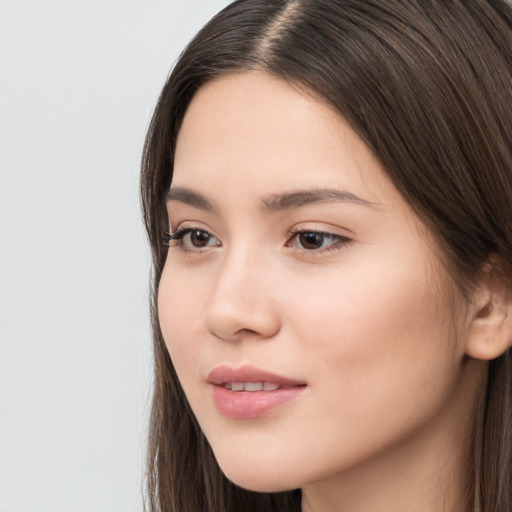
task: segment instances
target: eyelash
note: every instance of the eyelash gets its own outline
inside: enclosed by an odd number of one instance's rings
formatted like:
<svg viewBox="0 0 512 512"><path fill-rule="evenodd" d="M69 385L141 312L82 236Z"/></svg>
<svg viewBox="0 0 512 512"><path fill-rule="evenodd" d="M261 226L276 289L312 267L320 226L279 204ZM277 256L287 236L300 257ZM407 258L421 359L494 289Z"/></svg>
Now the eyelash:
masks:
<svg viewBox="0 0 512 512"><path fill-rule="evenodd" d="M352 240L344 236L323 231L302 229L303 230L289 230L288 237L287 246L293 246L292 241L296 240L302 235L315 235L324 238L323 242L327 239L334 239L335 241L323 248L309 249L295 245L295 249L309 256L315 256L334 251L340 250L352 242ZM192 249L185 247L185 237L193 232L202 233L208 235L210 241L214 236L206 230L195 228L184 228L170 233L166 233L166 245L170 248L178 247L181 251L191 253L200 253L212 246L197 247Z"/></svg>
<svg viewBox="0 0 512 512"><path fill-rule="evenodd" d="M323 248L313 249L307 249L303 247L295 246L296 249L310 256L322 255L329 252L338 251L350 244L352 240L344 236L328 232L311 229L302 229L298 230L291 230L288 232L289 240L287 243L288 246L293 240L297 240L302 235L308 235L312 234L318 236L323 237L323 243L327 239L332 239L335 241Z"/></svg>
<svg viewBox="0 0 512 512"><path fill-rule="evenodd" d="M191 249L185 248L184 238L193 232L205 233L210 237L216 238L212 234L207 231L203 229L195 228L183 228L170 233L166 233L166 245L170 248L176 247L185 252L194 253L202 252L202 248Z"/></svg>

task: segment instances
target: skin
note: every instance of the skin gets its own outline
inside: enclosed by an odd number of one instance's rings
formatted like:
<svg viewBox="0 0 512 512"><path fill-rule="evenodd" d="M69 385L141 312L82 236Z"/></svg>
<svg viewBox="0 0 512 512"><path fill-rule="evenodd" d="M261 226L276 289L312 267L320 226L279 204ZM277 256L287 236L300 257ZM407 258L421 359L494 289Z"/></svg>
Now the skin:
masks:
<svg viewBox="0 0 512 512"><path fill-rule="evenodd" d="M474 403L484 376L484 363L467 355L480 303L466 304L434 254L435 241L385 175L378 161L342 118L325 105L285 83L257 71L219 78L201 87L189 106L177 142L172 190L185 187L210 202L209 210L179 194L167 202L171 229L201 229L202 242L189 234L171 243L159 290L159 313L162 332L183 389L224 473L236 484L252 490L270 492L302 487L304 512L446 511L465 510L459 502L464 493ZM249 364L308 384L304 392L296 399L262 417L250 420L226 418L215 407L205 378L219 364ZM333 199L271 209L263 207L277 194L328 189L351 193L362 201ZM296 230L322 232L319 247L304 244Z"/></svg>

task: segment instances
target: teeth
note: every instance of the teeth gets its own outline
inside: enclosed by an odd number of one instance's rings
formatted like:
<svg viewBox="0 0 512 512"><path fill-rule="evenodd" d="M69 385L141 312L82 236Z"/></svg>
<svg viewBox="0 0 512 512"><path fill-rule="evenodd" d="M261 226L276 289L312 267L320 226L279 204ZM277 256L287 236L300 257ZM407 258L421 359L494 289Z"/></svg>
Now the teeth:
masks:
<svg viewBox="0 0 512 512"><path fill-rule="evenodd" d="M246 391L250 392L257 391L271 391L279 389L280 387L278 384L265 382L246 382L244 383L240 382L236 383L234 382L232 383L225 383L223 386L227 389L234 391Z"/></svg>
<svg viewBox="0 0 512 512"><path fill-rule="evenodd" d="M264 387L262 382L246 382L248 383L244 383L244 390L247 391L262 391Z"/></svg>

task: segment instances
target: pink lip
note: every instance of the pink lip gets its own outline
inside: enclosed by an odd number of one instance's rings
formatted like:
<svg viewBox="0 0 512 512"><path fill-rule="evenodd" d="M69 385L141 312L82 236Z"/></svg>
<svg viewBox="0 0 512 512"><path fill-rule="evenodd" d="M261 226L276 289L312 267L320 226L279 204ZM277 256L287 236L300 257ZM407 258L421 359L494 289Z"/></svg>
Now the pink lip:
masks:
<svg viewBox="0 0 512 512"><path fill-rule="evenodd" d="M207 377L215 404L220 412L225 416L236 419L251 419L263 416L297 397L305 390L306 386L304 382L288 378L247 365L240 368L235 368L223 365L214 369ZM242 382L263 382L276 384L283 387L269 391L233 391L224 387L225 383L239 383Z"/></svg>

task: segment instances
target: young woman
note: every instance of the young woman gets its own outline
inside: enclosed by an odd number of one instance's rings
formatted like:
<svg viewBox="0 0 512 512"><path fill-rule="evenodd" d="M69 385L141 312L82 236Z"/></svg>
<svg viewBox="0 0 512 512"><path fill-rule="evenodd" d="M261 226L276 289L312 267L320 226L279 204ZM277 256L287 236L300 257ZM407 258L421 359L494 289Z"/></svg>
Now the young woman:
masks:
<svg viewBox="0 0 512 512"><path fill-rule="evenodd" d="M504 0L238 0L209 22L183 53L164 88L151 124L144 153L142 180L143 209L153 253L155 382L149 449L149 510L182 512L289 511L318 512L501 512L512 511L511 462L512 406L511 400L512 286L512 6Z"/></svg>

